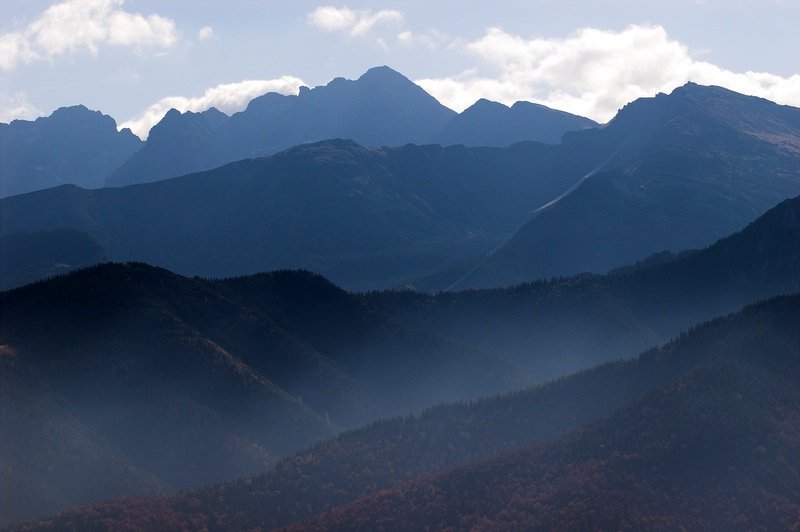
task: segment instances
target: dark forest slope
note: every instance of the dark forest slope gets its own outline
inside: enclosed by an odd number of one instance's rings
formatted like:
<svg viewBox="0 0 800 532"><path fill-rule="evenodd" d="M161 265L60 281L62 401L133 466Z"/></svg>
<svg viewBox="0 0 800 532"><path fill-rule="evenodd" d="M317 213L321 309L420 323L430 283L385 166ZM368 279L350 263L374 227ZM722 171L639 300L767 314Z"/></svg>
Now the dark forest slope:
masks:
<svg viewBox="0 0 800 532"><path fill-rule="evenodd" d="M800 475L795 458L800 450L800 337L796 328L800 300L796 297L779 299L698 328L668 347L647 357L706 358L704 365L632 401L604 421L577 431L564 438L399 486L322 514L289 529L326 530L344 526L352 530L372 530L383 527L400 529L449 528L522 530L629 529L790 529L800 524Z"/></svg>
<svg viewBox="0 0 800 532"><path fill-rule="evenodd" d="M489 526L493 528L578 527L603 524L612 528L660 526L785 528L796 522L799 474L793 459L800 447L799 391L800 329L796 328L800 299L797 295L767 301L697 327L662 348L650 350L634 360L607 364L540 387L473 403L438 407L416 417L394 418L348 433L295 455L267 474L167 498L140 498L117 500L69 512L19 529L55 529L69 522L79 527L165 524L227 530L284 526L320 514L314 520L296 525L301 529L346 527L355 529ZM558 440L527 447L563 435Z"/></svg>
<svg viewBox="0 0 800 532"><path fill-rule="evenodd" d="M104 264L0 294L0 372L3 400L0 404L1 513L6 520L28 518L83 502L125 494L181 489L262 471L284 455L334 433L385 416L404 414L438 403L494 393L524 384L514 367L498 356L444 340L396 322L321 278L306 272L278 272L224 281L190 279L142 264Z"/></svg>

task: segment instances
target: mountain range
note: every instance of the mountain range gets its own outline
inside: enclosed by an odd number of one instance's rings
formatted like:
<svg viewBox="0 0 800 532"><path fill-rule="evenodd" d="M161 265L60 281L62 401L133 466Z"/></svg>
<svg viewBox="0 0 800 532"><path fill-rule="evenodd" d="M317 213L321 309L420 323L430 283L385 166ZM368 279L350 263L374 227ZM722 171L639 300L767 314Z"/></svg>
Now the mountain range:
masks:
<svg viewBox="0 0 800 532"><path fill-rule="evenodd" d="M93 190L64 186L0 200L3 235L66 229L86 233L110 260L147 262L186 275L224 277L285 268L301 268L320 273L348 290L412 286L422 290L496 286L583 272L602 273L658 252L704 247L742 227L782 200L800 194L800 110L718 88L689 84L669 94L637 100L624 108L606 127L567 133L559 145L524 142L505 148L442 147L437 145L369 148L341 139L297 146L271 156L235 162L206 172L134 186ZM65 263L53 256L52 265Z"/></svg>
<svg viewBox="0 0 800 532"><path fill-rule="evenodd" d="M605 125L521 101L510 107L483 100L457 115L389 67L377 67L354 81L340 79L294 96L264 94L238 114L168 112L144 144L108 117L80 106L61 109L48 118L0 125L1 182L12 194L0 199L0 526L14 530L645 529L792 529L800 526L800 419L800 109L691 82L669 93L632 101Z"/></svg>
<svg viewBox="0 0 800 532"><path fill-rule="evenodd" d="M606 380L618 370L609 361L639 353L693 325L750 301L796 292L800 286L800 197L777 206L744 230L704 250L627 268L605 276L571 278L516 287L429 296L407 292L349 294L309 271L281 271L221 280L192 279L139 263L98 265L0 294L1 455L2 513L8 521L28 519L97 499L139 493L165 493L252 474L272 467L279 458L341 431L370 422L393 427L406 414L449 401L464 401L520 388L598 365ZM465 441L439 436L436 445L454 444L441 468L564 434L613 411L657 383L665 383L698 362L689 357L676 368L654 367L646 377L626 373L625 384L586 384L586 372L545 406L533 407L516 404L519 392L497 399L509 415L530 417L525 424L494 415L496 437L503 439L500 426L519 427L521 434L490 445L477 440L469 453L460 455ZM444 418L422 414L423 423L442 423ZM605 398L590 408L575 400L591 402L591 397ZM409 436L427 431L409 428Z"/></svg>
<svg viewBox="0 0 800 532"><path fill-rule="evenodd" d="M526 102L519 102L510 108L498 103L482 100L460 114L447 108L401 74L385 66L371 69L357 80L335 79L326 85L314 88L302 87L298 95L265 94L252 100L245 110L229 116L214 108L199 113L170 110L150 131L146 142L142 142L128 130L117 132L113 119L81 106L61 108L49 116L32 121L16 120L9 124L0 124L0 198L67 183L86 188L96 188L154 181L210 169L243 159L273 154L300 144L335 138L351 139L363 145L374 147L432 143L506 147L523 140L558 143L563 132L599 126L594 121Z"/></svg>
<svg viewBox="0 0 800 532"><path fill-rule="evenodd" d="M88 234L112 261L144 261L186 275L222 277L286 268L301 268L315 271L348 288L391 287L487 251L503 236L510 235L526 216L531 206L557 194L589 166L576 161L557 174L557 159L545 163L547 145L530 143L503 149L405 145L397 148L366 148L351 141L331 140L296 147L269 157L240 161L206 172L136 186L90 190L64 186L0 200L3 235L71 228Z"/></svg>
<svg viewBox="0 0 800 532"><path fill-rule="evenodd" d="M580 272L603 272L664 250L678 251L706 245L735 230L779 200L774 194L780 190L792 197L800 182L800 109L776 105L766 100L744 96L719 87L704 87L688 84L669 94L636 101L626 106L602 131L566 135L562 144L589 149L606 143L616 149L614 156L595 174L581 182L574 192L538 213L458 287L487 287Z"/></svg>
<svg viewBox="0 0 800 532"><path fill-rule="evenodd" d="M172 111L152 129L144 148L123 164L105 183L110 186L147 182L210 169L232 161L277 153L297 145L335 138L348 139L365 146L376 147L431 143L505 147L522 140L558 142L565 131L597 127L597 123L585 118L523 102L509 109L501 104L484 105L482 100L460 114L447 108L400 73L384 66L372 68L356 80L337 78L326 85L310 89L303 86L298 95L266 94L251 101L244 111L233 114L229 119L214 109L195 114Z"/></svg>

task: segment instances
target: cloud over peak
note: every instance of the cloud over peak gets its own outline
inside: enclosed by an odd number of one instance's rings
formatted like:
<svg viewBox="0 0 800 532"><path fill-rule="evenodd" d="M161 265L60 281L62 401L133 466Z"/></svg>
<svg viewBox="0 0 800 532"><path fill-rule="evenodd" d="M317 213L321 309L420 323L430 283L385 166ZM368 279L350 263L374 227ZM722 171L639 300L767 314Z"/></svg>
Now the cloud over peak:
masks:
<svg viewBox="0 0 800 532"><path fill-rule="evenodd" d="M403 14L395 10L381 10L374 13L370 10L352 10L346 7L322 6L307 15L307 22L311 25L330 32L343 32L352 37L362 36L368 33L376 24L398 23L403 20Z"/></svg>
<svg viewBox="0 0 800 532"><path fill-rule="evenodd" d="M509 104L519 100L526 100L589 117L602 122L609 120L625 104L637 98L671 90L689 81L711 85L721 85L742 93L760 96L793 105L800 105L800 75L787 78L761 73L735 73L693 58L687 47L669 37L663 27L655 25L631 25L621 31L586 28L577 31L565 38L526 38L508 33L497 27L489 28L482 37L462 45L461 51L477 58L481 64L454 76L415 80L419 85L449 107L460 112L481 97Z"/></svg>
<svg viewBox="0 0 800 532"><path fill-rule="evenodd" d="M277 92L283 94L297 94L301 86L306 85L301 79L291 76L283 76L277 79L263 80L247 80L236 83L221 84L206 90L202 96L196 97L173 96L164 98L147 108L141 116L120 124L119 128L130 128L132 132L141 138L146 139L151 128L160 121L169 110L173 108L183 112L187 111L200 112L213 107L229 114L244 109L251 100L268 92Z"/></svg>
<svg viewBox="0 0 800 532"><path fill-rule="evenodd" d="M23 29L19 31L0 34L0 69L11 69L21 62L30 62L36 60L51 60L54 56L85 50L97 55L101 44L140 47L170 47L179 39L175 24L171 19L152 14L147 16L122 10L123 0L67 0L51 6Z"/></svg>

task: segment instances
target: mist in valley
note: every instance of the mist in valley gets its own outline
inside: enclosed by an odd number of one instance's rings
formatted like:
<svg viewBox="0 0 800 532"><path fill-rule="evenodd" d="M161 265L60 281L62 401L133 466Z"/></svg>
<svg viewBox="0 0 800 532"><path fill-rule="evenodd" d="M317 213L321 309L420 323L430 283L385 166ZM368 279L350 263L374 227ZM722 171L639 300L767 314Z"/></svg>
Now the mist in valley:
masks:
<svg viewBox="0 0 800 532"><path fill-rule="evenodd" d="M798 525L800 480L794 458L800 451L800 339L798 335L800 276L800 110L718 87L687 84L667 94L633 100L608 125L531 104L506 107L486 101L457 114L396 71L379 66L353 81L340 78L295 96L266 94L232 117L219 111L169 112L142 144L109 128L109 120L82 107L70 108L31 124L13 123L2 129L4 197L0 201L0 505L0 526L13 530L446 529L790 529ZM97 164L70 155L114 151ZM50 186L64 171L89 179ZM69 134L78 123L93 135Z"/></svg>

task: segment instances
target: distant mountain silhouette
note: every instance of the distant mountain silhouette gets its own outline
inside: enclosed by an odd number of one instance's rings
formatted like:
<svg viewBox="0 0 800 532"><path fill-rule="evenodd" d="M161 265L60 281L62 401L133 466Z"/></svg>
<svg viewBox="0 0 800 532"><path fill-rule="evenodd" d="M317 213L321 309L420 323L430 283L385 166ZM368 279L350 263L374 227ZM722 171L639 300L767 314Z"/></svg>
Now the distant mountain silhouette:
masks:
<svg viewBox="0 0 800 532"><path fill-rule="evenodd" d="M484 99L481 99L461 113L452 117L441 132L434 135L430 141L444 145L463 144L467 146L486 146L505 147L517 142L526 141L536 141L557 145L565 132L600 127L597 123L589 119L528 102L517 102L510 108L502 104Z"/></svg>
<svg viewBox="0 0 800 532"><path fill-rule="evenodd" d="M33 121L15 120L8 124L0 123L0 198L55 186L66 183L75 184L84 188L98 188L104 185L105 179L144 144L128 128L118 132L115 121L110 117L80 105L58 109L48 117L39 118Z"/></svg>
<svg viewBox="0 0 800 532"><path fill-rule="evenodd" d="M135 153L118 168L114 172L103 184L110 186L141 182L147 182L216 167L236 159L220 141L218 136L219 128L229 120L228 116L212 108L200 113L187 112L181 113L172 108L151 130L149 137L143 148Z"/></svg>
<svg viewBox="0 0 800 532"><path fill-rule="evenodd" d="M514 238L457 287L486 287L583 272L603 272L663 250L677 251L706 246L726 234L734 232L778 202L800 193L800 110L715 87L707 87L689 83L670 94L636 100L627 106L603 129L565 134L564 149L576 153L613 153L606 163L561 201L533 215L533 219L518 231Z"/></svg>
<svg viewBox="0 0 800 532"><path fill-rule="evenodd" d="M107 185L114 186L153 181L214 168L227 162L273 154L299 144L337 138L351 139L366 146L397 146L410 143L421 144L429 138L432 131L439 131L454 113L404 76L385 66L370 69L356 81L337 78L326 85L312 89L302 88L299 95L266 94L251 101L246 109L211 127L200 120L200 116L192 113L181 114L173 110L153 129L143 150L120 167L107 181Z"/></svg>
<svg viewBox="0 0 800 532"><path fill-rule="evenodd" d="M418 416L399 416L353 431L295 454L264 474L164 497L131 497L99 503L24 525L19 530L50 530L72 526L80 529L165 527L174 522L221 530L272 529L402 529L449 528L534 529L649 528L653 526L722 529L749 528L782 529L797 516L798 475L790 465L800 448L798 433L800 330L796 326L800 298L796 295L769 300L695 327L661 348L648 350L632 360L609 363L539 386L475 402L438 406Z"/></svg>
<svg viewBox="0 0 800 532"><path fill-rule="evenodd" d="M148 182L214 168L228 162L274 154L297 145L331 139L350 139L364 146L377 147L432 143L454 145L507 147L516 142L528 140L557 144L564 132L598 126L591 120L526 102L519 102L510 108L482 100L459 115L445 107L421 88L391 68L384 66L370 69L357 80L335 79L326 85L311 89L303 87L298 95L265 94L252 100L244 111L233 114L229 119L214 109L199 114L172 110L152 130L144 148L119 168L107 181L109 187ZM215 118L206 122L205 116L212 112Z"/></svg>
<svg viewBox="0 0 800 532"><path fill-rule="evenodd" d="M797 164L800 142L800 110L718 88L690 84L672 93L629 103L607 127L567 133L558 146L526 141L504 149L404 145L391 148L369 148L341 139L305 144L265 158L240 161L206 172L139 186L90 191L66 187L0 200L1 233L69 228L84 231L102 247L109 260L140 260L184 274L222 277L282 268L303 268L322 274L347 289L360 290L408 285L424 290L488 287L585 272L602 273L662 251L704 247L742 227L784 199L800 195L800 169ZM191 119L202 131L220 130L235 119L172 113L172 118ZM551 201L574 188L563 200ZM333 85L351 86L342 80Z"/></svg>

